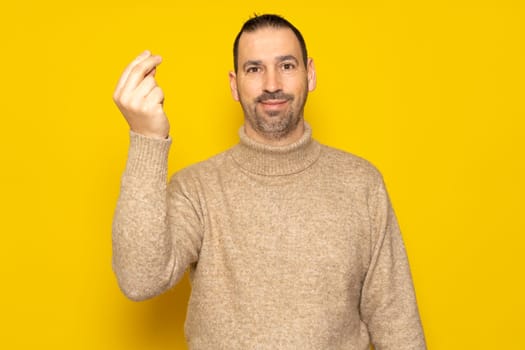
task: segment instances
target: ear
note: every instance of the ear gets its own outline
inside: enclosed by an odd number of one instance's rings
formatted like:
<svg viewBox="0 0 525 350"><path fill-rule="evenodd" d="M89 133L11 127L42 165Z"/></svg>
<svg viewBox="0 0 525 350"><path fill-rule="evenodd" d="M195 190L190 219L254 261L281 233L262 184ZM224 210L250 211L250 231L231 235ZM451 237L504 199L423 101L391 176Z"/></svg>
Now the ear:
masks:
<svg viewBox="0 0 525 350"><path fill-rule="evenodd" d="M230 87L232 96L235 101L239 101L239 96L237 86L236 73L232 71L230 71L229 74Z"/></svg>
<svg viewBox="0 0 525 350"><path fill-rule="evenodd" d="M308 87L308 91L312 91L315 89L316 85L316 74L314 62L312 58L309 58L307 64L307 71Z"/></svg>

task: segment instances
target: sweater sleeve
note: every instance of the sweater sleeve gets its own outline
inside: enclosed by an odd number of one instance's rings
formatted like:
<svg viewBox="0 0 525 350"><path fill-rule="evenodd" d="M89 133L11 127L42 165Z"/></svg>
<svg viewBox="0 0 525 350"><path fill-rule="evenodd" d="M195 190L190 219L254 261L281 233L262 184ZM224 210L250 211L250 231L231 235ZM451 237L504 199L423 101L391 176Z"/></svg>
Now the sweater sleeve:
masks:
<svg viewBox="0 0 525 350"><path fill-rule="evenodd" d="M404 245L396 218L388 197L382 178L379 175L379 181L371 195L369 202L371 221L371 258L363 285L360 309L363 320L367 325L375 350L425 350L426 346L417 306L416 299L407 257Z"/></svg>
<svg viewBox="0 0 525 350"><path fill-rule="evenodd" d="M130 132L130 147L125 170L121 180L121 188L113 220L112 240L113 252L113 266L120 288L127 297L136 301L144 300L162 293L172 287L182 276L188 265L197 259L199 246L200 223L193 206L185 196L175 194L176 186L167 184L167 162L171 139L162 140L154 139Z"/></svg>

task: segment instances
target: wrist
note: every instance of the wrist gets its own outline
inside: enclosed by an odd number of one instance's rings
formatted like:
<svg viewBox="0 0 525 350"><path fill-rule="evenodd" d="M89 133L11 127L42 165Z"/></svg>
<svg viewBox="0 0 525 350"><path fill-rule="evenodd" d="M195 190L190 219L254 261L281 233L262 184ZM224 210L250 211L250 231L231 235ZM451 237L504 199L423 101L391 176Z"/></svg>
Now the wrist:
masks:
<svg viewBox="0 0 525 350"><path fill-rule="evenodd" d="M130 132L134 134L142 136L147 138L159 140L165 140L169 139L169 130L168 130L164 132L141 131L130 128Z"/></svg>

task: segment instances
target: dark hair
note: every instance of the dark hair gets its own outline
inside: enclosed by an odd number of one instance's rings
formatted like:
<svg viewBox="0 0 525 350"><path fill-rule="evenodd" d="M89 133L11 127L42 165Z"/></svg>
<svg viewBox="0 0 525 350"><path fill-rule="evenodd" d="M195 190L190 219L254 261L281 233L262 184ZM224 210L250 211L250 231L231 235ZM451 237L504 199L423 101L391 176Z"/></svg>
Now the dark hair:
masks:
<svg viewBox="0 0 525 350"><path fill-rule="evenodd" d="M243 32L253 32L259 29L268 27L275 28L288 28L293 31L300 44L305 66L307 65L308 56L307 53L306 44L302 35L298 29L288 21L279 15L271 14L267 14L259 15L255 14L252 18L245 22L235 39L233 48L234 62L234 66L235 72L237 72L238 66L238 50L239 40Z"/></svg>

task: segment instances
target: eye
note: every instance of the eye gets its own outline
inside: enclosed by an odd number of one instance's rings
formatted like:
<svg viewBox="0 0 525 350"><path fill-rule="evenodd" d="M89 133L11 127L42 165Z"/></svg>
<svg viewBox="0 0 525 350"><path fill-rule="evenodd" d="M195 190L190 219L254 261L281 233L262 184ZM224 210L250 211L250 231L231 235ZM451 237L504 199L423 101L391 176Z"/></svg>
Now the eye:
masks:
<svg viewBox="0 0 525 350"><path fill-rule="evenodd" d="M246 70L247 73L256 73L261 71L261 68L257 66L250 66L252 67L248 67Z"/></svg>
<svg viewBox="0 0 525 350"><path fill-rule="evenodd" d="M282 64L281 67L284 70L291 70L295 69L295 64L288 62L286 62Z"/></svg>

